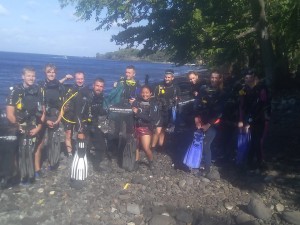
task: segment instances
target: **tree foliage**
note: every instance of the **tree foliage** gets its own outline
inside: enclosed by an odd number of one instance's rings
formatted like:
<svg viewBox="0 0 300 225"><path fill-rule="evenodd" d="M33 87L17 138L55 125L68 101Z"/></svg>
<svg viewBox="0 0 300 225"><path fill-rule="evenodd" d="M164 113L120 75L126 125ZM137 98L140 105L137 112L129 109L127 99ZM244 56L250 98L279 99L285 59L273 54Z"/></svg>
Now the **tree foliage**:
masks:
<svg viewBox="0 0 300 225"><path fill-rule="evenodd" d="M101 59L118 60L139 60L155 62L169 62L170 56L167 55L166 52L162 51L158 51L152 54L146 55L141 54L141 50L129 48L125 48L127 49L121 49L117 51L112 52L108 52L104 54L101 54L97 53L96 56L97 59Z"/></svg>
<svg viewBox="0 0 300 225"><path fill-rule="evenodd" d="M75 5L77 16L83 20L95 19L99 25L95 29L110 29L114 24L124 29L111 38L119 45L124 45L131 48L142 46L142 54L150 54L159 50L165 50L172 56L172 60L179 64L201 60L212 65L236 62L241 66L246 65L254 66L262 63L262 44L259 37L265 32L267 36L274 59L285 61L293 68L299 63L300 33L300 1L294 0L207 0L203 1L197 0L82 0L59 0L62 7L71 4Z"/></svg>

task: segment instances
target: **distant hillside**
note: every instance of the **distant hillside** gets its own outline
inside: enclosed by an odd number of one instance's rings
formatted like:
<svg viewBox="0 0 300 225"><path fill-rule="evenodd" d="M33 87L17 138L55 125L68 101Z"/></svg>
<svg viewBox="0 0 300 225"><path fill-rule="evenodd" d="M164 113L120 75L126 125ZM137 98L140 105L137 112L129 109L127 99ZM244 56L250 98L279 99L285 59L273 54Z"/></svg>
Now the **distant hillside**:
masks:
<svg viewBox="0 0 300 225"><path fill-rule="evenodd" d="M170 57L164 52L160 51L157 52L153 54L148 55L144 55L140 50L136 49L121 49L119 50L114 52L110 52L103 54L101 54L97 53L96 56L97 59L101 59L120 60L135 60L139 61L139 60L155 62L168 62Z"/></svg>

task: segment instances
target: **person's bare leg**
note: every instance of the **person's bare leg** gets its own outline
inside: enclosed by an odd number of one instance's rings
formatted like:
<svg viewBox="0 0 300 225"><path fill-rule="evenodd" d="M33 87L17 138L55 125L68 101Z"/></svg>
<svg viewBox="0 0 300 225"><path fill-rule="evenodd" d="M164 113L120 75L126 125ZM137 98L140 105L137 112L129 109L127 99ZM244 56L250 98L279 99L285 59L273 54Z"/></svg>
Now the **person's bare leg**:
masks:
<svg viewBox="0 0 300 225"><path fill-rule="evenodd" d="M159 136L158 144L161 148L164 144L165 134L165 128L162 128L160 133Z"/></svg>
<svg viewBox="0 0 300 225"><path fill-rule="evenodd" d="M34 157L36 159L34 160L35 172L42 170L41 169L41 161L42 151L44 144L44 139L42 139L42 140L38 142L38 145L36 149Z"/></svg>
<svg viewBox="0 0 300 225"><path fill-rule="evenodd" d="M153 159L153 155L151 149L150 150L151 136L149 135L143 135L141 138L141 143L142 147L146 154L149 161L152 161Z"/></svg>
<svg viewBox="0 0 300 225"><path fill-rule="evenodd" d="M154 148L156 147L158 142L159 138L162 128L163 127L156 127L154 131L154 133L152 137L152 142L151 147Z"/></svg>
<svg viewBox="0 0 300 225"><path fill-rule="evenodd" d="M71 130L66 130L65 133L65 143L67 151L67 152L70 156L72 153L72 146L71 137L72 133Z"/></svg>

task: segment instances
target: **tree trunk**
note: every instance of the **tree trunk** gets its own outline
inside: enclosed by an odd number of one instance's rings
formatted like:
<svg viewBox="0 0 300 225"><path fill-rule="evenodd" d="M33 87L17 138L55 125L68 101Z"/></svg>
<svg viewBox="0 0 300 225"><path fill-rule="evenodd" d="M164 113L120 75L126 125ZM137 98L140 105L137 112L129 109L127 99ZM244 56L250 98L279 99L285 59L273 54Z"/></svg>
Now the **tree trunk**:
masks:
<svg viewBox="0 0 300 225"><path fill-rule="evenodd" d="M269 36L267 22L265 11L265 1L263 0L250 0L250 2L252 6L252 13L254 21L258 21L258 30L257 28L259 43L260 43L261 55L263 64L263 68L265 75L266 83L269 88L270 88L273 80L274 72L275 59L271 41Z"/></svg>

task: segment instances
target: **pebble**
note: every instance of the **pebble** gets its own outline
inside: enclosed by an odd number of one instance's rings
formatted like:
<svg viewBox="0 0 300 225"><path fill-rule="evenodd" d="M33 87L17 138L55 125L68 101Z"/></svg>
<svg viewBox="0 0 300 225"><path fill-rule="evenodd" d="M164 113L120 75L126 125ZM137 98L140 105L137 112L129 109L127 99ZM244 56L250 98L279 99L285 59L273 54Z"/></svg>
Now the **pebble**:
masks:
<svg viewBox="0 0 300 225"><path fill-rule="evenodd" d="M252 198L251 198L249 203L248 205L248 209L250 213L254 216L259 219L266 220L270 219L272 215L272 214L271 210L267 207L265 205L260 199Z"/></svg>
<svg viewBox="0 0 300 225"><path fill-rule="evenodd" d="M138 204L132 203L128 203L127 206L127 212L130 213L137 215L140 215L140 208Z"/></svg>
<svg viewBox="0 0 300 225"><path fill-rule="evenodd" d="M183 189L186 185L186 180L182 180L178 182L180 183L178 184L180 188L182 188Z"/></svg>
<svg viewBox="0 0 300 225"><path fill-rule="evenodd" d="M284 211L285 208L284 205L283 205L280 203L279 203L275 205L275 208L277 212L281 212Z"/></svg>
<svg viewBox="0 0 300 225"><path fill-rule="evenodd" d="M234 208L234 204L231 202L226 202L225 201L224 206L227 210L232 210Z"/></svg>

